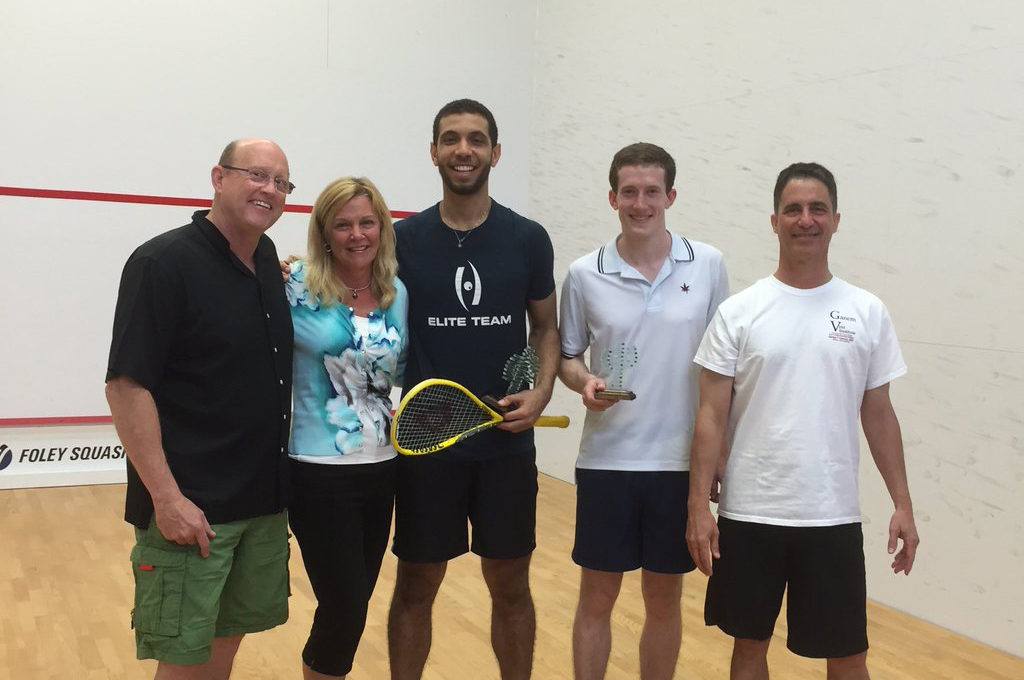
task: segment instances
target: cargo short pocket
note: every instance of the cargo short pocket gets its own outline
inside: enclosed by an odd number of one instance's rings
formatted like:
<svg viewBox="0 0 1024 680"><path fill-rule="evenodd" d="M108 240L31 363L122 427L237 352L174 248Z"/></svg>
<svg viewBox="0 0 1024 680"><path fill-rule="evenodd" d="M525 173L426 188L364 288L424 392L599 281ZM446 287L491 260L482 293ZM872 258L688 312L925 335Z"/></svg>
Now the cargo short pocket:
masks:
<svg viewBox="0 0 1024 680"><path fill-rule="evenodd" d="M139 632L171 637L177 636L180 632L187 553L164 550L148 546L136 545L131 552L132 568L135 580L135 603L132 615L132 625Z"/></svg>

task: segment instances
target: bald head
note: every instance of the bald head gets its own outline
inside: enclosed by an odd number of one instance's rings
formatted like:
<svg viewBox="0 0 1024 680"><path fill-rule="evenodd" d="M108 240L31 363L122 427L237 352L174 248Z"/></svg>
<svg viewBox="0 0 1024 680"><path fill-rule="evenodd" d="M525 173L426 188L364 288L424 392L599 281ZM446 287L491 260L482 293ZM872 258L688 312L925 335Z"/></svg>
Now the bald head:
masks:
<svg viewBox="0 0 1024 680"><path fill-rule="evenodd" d="M273 148L283 156L283 150L274 142L268 139L251 138L247 139L240 139L232 141L224 148L218 162L219 165L234 165L236 154L240 148L250 145L268 145Z"/></svg>
<svg viewBox="0 0 1024 680"><path fill-rule="evenodd" d="M265 139L241 139L229 143L225 148L217 165L212 169L211 177L215 194L211 211L207 217L233 242L237 235L246 234L255 248L255 239L275 223L283 212L286 196L293 187L290 183L288 162L284 153L275 142Z"/></svg>

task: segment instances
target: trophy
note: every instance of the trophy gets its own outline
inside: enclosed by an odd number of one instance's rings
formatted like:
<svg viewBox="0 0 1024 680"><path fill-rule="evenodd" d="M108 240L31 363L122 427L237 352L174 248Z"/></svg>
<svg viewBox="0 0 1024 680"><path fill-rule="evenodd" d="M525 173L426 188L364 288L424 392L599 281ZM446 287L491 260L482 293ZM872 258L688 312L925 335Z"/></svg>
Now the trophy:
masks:
<svg viewBox="0 0 1024 680"><path fill-rule="evenodd" d="M608 372L608 377L606 381L607 389L598 391L594 394L598 399L613 401L634 400L637 395L633 392L623 388L623 383L625 372L636 365L638 358L637 346L621 342L607 348L601 355L601 364Z"/></svg>

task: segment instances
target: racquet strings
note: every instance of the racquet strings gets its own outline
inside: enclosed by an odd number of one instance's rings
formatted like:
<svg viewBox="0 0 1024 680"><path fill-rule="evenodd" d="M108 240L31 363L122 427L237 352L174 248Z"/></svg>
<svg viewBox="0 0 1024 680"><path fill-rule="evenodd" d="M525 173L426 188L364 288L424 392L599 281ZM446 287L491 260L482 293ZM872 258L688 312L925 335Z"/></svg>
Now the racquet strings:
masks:
<svg viewBox="0 0 1024 680"><path fill-rule="evenodd" d="M432 384L419 391L408 400L396 422L395 441L402 448L414 452L430 450L447 441L479 426L493 421L493 416L482 408L460 389L445 384Z"/></svg>

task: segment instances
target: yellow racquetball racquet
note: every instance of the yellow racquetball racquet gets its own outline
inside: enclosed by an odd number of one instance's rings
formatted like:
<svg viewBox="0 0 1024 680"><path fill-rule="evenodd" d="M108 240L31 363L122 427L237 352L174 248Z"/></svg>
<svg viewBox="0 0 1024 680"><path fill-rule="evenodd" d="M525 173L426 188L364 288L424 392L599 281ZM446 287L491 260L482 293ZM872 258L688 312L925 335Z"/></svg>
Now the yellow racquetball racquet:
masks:
<svg viewBox="0 0 1024 680"><path fill-rule="evenodd" d="M494 406L489 405L458 383L442 379L427 379L414 386L404 397L396 410L391 429L392 441L397 451L405 455L420 455L440 451L468 437L495 426L503 421L503 415L497 411L494 399L485 398ZM534 426L568 428L569 420L568 416L540 416Z"/></svg>

